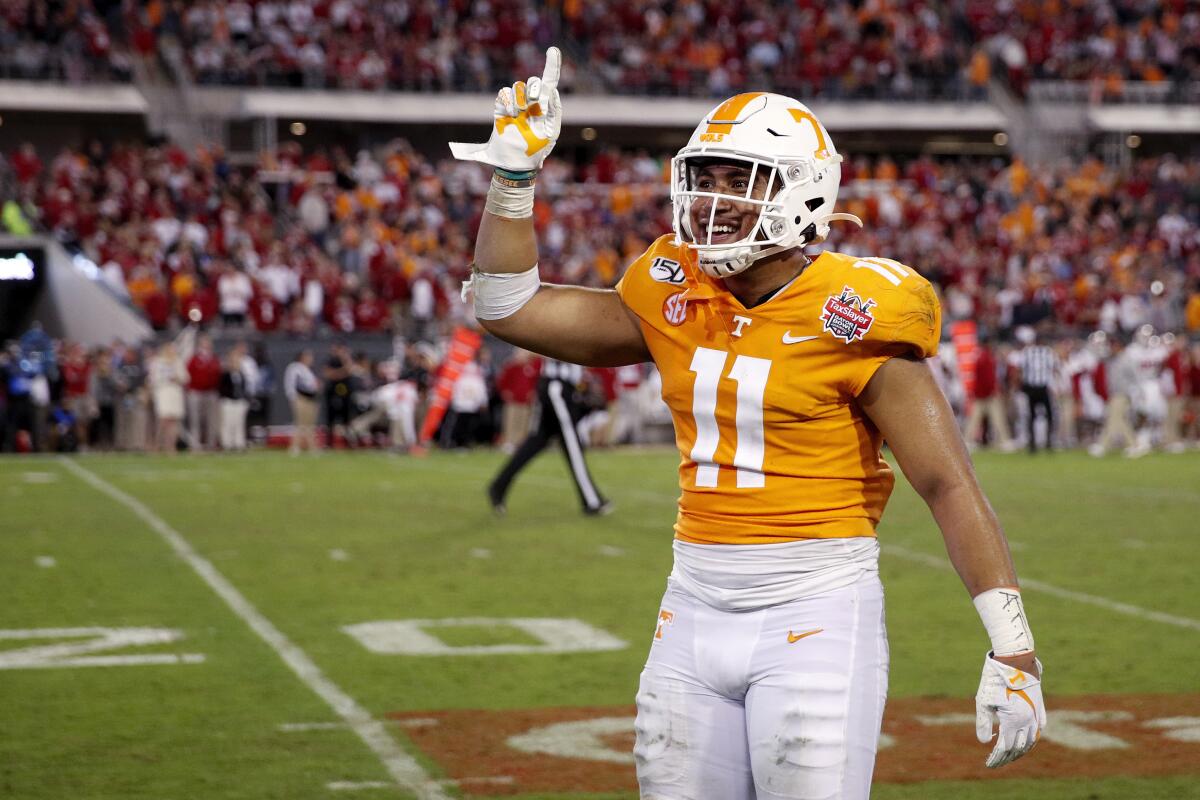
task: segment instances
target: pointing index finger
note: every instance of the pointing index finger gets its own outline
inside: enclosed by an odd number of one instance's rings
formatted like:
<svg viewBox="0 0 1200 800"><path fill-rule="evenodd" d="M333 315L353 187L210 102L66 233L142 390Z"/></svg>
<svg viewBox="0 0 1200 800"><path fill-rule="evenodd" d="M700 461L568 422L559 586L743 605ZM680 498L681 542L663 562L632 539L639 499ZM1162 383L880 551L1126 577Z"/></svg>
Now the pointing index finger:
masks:
<svg viewBox="0 0 1200 800"><path fill-rule="evenodd" d="M561 69L561 51L556 47L552 46L547 49L545 69L542 77L543 91L548 94L556 89L560 77Z"/></svg>

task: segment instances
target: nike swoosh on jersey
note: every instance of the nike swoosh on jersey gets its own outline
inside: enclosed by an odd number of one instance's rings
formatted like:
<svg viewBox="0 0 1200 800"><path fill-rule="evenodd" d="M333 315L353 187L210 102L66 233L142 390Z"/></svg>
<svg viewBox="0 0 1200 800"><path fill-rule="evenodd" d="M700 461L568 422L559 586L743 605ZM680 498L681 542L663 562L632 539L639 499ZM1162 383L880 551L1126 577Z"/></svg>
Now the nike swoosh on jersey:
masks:
<svg viewBox="0 0 1200 800"><path fill-rule="evenodd" d="M790 629L787 636L789 644L800 640L801 639L823 632L823 629L816 629L809 631L798 634L794 634Z"/></svg>
<svg viewBox="0 0 1200 800"><path fill-rule="evenodd" d="M790 344L799 343L819 338L820 337L815 335L809 336L805 336L793 337L788 330L782 337L782 342L785 344Z"/></svg>

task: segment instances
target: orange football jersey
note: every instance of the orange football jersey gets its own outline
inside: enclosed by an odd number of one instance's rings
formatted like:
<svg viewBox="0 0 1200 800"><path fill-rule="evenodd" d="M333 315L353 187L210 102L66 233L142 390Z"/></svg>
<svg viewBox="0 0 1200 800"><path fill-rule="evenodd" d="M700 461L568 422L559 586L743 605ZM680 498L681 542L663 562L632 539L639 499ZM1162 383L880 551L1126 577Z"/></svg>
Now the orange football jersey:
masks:
<svg viewBox="0 0 1200 800"><path fill-rule="evenodd" d="M853 402L879 366L892 356L910 352L924 358L936 353L940 331L940 307L931 284L912 269L890 260L823 252L793 282L769 301L748 309L697 265L693 253L664 235L628 268L617 288L625 304L639 317L645 339L662 376L663 396L672 413L679 450L681 495L675 537L693 543L726 544L775 543L802 539L872 536L895 482L891 469L880 455L882 435Z"/></svg>

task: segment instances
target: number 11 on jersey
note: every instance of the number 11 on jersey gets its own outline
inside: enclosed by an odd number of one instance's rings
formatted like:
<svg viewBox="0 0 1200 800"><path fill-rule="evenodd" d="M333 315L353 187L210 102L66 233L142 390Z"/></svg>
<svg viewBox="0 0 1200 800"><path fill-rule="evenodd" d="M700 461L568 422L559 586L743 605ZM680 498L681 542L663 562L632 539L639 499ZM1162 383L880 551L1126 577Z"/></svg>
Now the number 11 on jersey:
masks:
<svg viewBox="0 0 1200 800"><path fill-rule="evenodd" d="M726 378L737 383L735 415L736 443L733 465L737 470L737 488L757 488L765 485L763 469L765 454L763 415L765 389L772 361L737 354ZM696 375L693 391L692 411L697 434L690 456L697 464L696 487L714 487L718 486L719 466L714 460L722 435L716 416L719 385L728 359L728 352L706 348L696 348L689 370Z"/></svg>

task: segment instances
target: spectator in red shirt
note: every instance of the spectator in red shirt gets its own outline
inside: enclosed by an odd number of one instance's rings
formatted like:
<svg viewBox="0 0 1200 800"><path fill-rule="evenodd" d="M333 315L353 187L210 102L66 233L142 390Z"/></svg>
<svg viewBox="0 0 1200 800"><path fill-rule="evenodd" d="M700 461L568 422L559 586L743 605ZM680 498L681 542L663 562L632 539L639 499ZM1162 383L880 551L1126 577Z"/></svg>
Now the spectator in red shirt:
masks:
<svg viewBox="0 0 1200 800"><path fill-rule="evenodd" d="M91 371L91 364L88 359L88 355L82 345L72 343L67 346L66 357L60 366L63 383L63 408L73 416L74 427L79 447L86 447L88 443L87 433L92 419L95 415L93 399L89 391Z"/></svg>
<svg viewBox="0 0 1200 800"><path fill-rule="evenodd" d="M595 447L606 447L614 444L613 436L616 431L618 389L616 368L604 367L587 369L585 381L590 385L588 397L593 399L596 413L593 417L593 424L588 428L589 444Z"/></svg>
<svg viewBox="0 0 1200 800"><path fill-rule="evenodd" d="M975 364L974 388L973 401L964 436L968 446L973 447L978 443L983 422L986 417L988 424L990 442L1005 451L1011 450L1013 446L1011 439L1003 393L998 379L998 366L990 344L985 341L980 343Z"/></svg>
<svg viewBox="0 0 1200 800"><path fill-rule="evenodd" d="M410 292L409 281L401 266L395 265L387 268L381 275L379 286L383 301L389 305L393 304L404 303L410 299Z"/></svg>
<svg viewBox="0 0 1200 800"><path fill-rule="evenodd" d="M388 319L388 310L385 304L379 300L374 291L369 288L364 288L357 303L354 307L355 326L357 330L368 332L378 332L383 330L387 327Z"/></svg>
<svg viewBox="0 0 1200 800"><path fill-rule="evenodd" d="M1171 391L1167 398L1167 413L1163 424L1164 448L1167 452L1180 453L1187 449L1183 439L1184 414L1187 403L1189 368L1187 361L1188 355L1185 343L1174 338L1169 347L1169 351L1163 365L1164 371L1170 378Z"/></svg>
<svg viewBox="0 0 1200 800"><path fill-rule="evenodd" d="M13 171L19 183L23 185L29 184L41 174L43 168L43 164L32 143L25 142L21 145L19 149L10 159Z"/></svg>
<svg viewBox="0 0 1200 800"><path fill-rule="evenodd" d="M353 300L348 295L339 295L330 307L329 322L337 333L353 333L356 328L356 321L355 306Z"/></svg>
<svg viewBox="0 0 1200 800"><path fill-rule="evenodd" d="M194 291L181 302L180 312L188 322L203 326L210 322L216 315L217 309L217 301L216 294L211 287L201 284L196 287Z"/></svg>
<svg viewBox="0 0 1200 800"><path fill-rule="evenodd" d="M279 328L283 320L284 308L275 298L260 285L257 292L251 302L249 310L255 329L261 332L272 332Z"/></svg>
<svg viewBox="0 0 1200 800"><path fill-rule="evenodd" d="M187 408L188 426L192 447L198 449L216 449L218 442L219 416L218 392L222 369L221 362L214 352L211 337L202 334L197 337L195 352L187 364L189 379L187 397Z"/></svg>
<svg viewBox="0 0 1200 800"><path fill-rule="evenodd" d="M532 408L538 377L540 373L540 365L528 351L518 349L504 366L496 380L496 387L503 404L500 447L503 452L512 453L528 433L532 419Z"/></svg>

